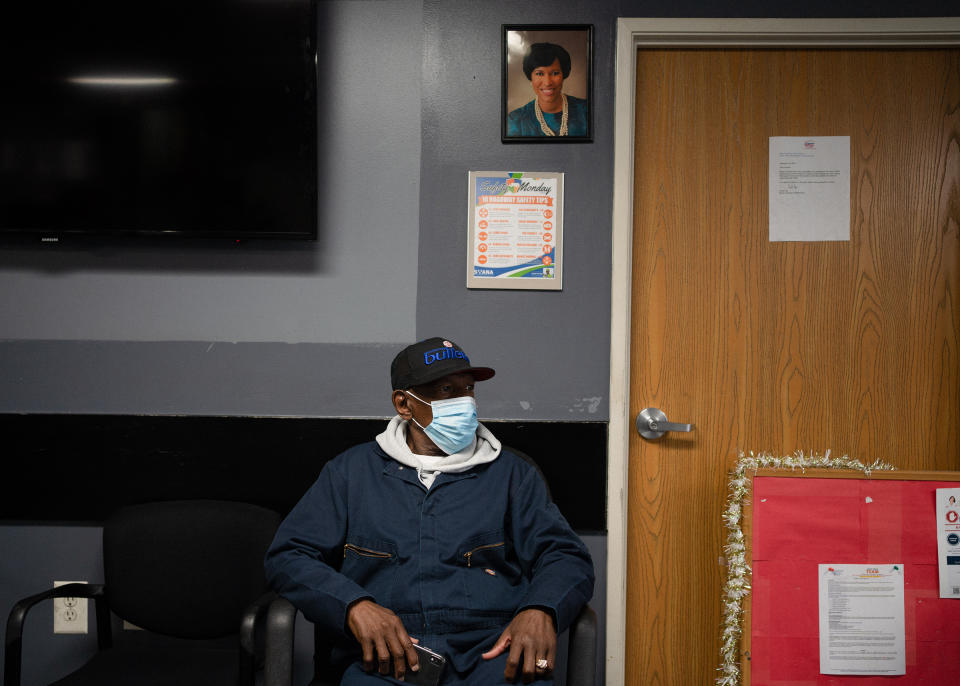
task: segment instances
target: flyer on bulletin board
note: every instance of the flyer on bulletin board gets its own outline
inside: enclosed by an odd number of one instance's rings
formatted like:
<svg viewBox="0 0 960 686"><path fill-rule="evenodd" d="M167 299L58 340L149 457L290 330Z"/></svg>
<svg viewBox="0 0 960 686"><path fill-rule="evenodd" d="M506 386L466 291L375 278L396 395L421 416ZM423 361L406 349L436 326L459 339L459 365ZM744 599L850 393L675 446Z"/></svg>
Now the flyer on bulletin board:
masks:
<svg viewBox="0 0 960 686"><path fill-rule="evenodd" d="M904 675L906 671L904 563L882 564L818 564L819 607L820 673L838 675Z"/></svg>
<svg viewBox="0 0 960 686"><path fill-rule="evenodd" d="M939 592L939 598L960 598L960 488L938 488L936 492Z"/></svg>
<svg viewBox="0 0 960 686"><path fill-rule="evenodd" d="M545 172L469 171L469 209L467 279L467 288L562 290L563 172Z"/></svg>

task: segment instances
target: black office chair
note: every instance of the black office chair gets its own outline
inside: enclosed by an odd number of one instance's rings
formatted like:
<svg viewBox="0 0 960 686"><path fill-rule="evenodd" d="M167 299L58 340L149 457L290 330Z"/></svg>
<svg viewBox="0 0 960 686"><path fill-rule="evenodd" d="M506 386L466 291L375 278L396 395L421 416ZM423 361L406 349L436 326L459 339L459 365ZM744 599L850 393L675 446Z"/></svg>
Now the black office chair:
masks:
<svg viewBox="0 0 960 686"><path fill-rule="evenodd" d="M291 686L293 682L294 637L297 612L296 608L284 598L278 597L270 605L267 616L264 673L264 686ZM565 668L556 671L565 673L566 686L596 686L597 636L597 614L591 607L585 606L568 630L567 657ZM341 675L330 661L332 637L325 635L319 627L314 626L314 675L308 686L338 686ZM531 457L518 450L504 446L505 449L516 454L534 467L543 479L549 498L550 489L542 470Z"/></svg>
<svg viewBox="0 0 960 686"><path fill-rule="evenodd" d="M15 605L8 618L5 642L5 686L20 686L23 624L30 608L42 600L58 597L80 597L94 599L99 651L78 670L55 682L56 686L98 685L149 686L253 686L258 657L262 660L263 635L256 628L263 625L270 602L277 596L267 591L262 560L281 518L273 511L250 504L207 500L152 503L121 508L105 522L103 533L104 584L69 584L25 598ZM124 631L113 640L111 613L143 630Z"/></svg>

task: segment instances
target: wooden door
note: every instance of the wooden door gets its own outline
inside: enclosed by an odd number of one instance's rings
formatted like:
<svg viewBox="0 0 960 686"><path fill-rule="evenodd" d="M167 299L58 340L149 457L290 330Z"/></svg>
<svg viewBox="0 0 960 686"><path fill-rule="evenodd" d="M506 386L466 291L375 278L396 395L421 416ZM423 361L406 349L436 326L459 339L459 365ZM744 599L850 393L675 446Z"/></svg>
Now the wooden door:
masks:
<svg viewBox="0 0 960 686"><path fill-rule="evenodd" d="M671 421L695 423L692 434L669 434L655 443L631 437L628 517L626 683L634 685L694 686L713 683L717 676L723 578L721 513L728 471L742 450L792 455L797 450L888 461L908 470L960 470L960 227L960 50L640 49L637 60L630 416L651 405L663 409ZM851 136L851 241L777 244L768 241L767 164L769 136Z"/></svg>

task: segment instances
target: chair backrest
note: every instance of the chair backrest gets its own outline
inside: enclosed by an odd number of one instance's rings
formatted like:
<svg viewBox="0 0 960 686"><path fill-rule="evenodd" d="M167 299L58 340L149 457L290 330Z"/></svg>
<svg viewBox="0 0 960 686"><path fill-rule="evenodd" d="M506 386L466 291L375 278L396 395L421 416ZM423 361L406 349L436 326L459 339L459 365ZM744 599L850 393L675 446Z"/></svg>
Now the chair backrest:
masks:
<svg viewBox="0 0 960 686"><path fill-rule="evenodd" d="M543 471L534 459L527 454L515 448L503 444L502 449L510 451L532 466L537 472L541 478L546 488L548 497L552 502L552 496L549 484Z"/></svg>
<svg viewBox="0 0 960 686"><path fill-rule="evenodd" d="M221 637L238 632L244 608L267 589L263 569L263 557L281 520L277 513L252 504L207 500L150 503L122 508L112 515L105 524L103 534L105 589L113 613L143 629L170 636L201 639Z"/></svg>

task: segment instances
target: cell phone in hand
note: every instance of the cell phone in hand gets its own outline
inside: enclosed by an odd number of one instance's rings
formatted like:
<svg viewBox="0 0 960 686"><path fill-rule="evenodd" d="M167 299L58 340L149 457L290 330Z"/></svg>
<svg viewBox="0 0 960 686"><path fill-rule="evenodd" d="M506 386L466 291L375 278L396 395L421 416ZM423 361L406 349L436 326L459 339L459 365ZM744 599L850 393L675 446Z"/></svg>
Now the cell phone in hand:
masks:
<svg viewBox="0 0 960 686"><path fill-rule="evenodd" d="M424 646L414 644L414 648L417 652L419 669L415 672L407 668L404 678L404 682L418 686L438 686L447 660L440 654Z"/></svg>

